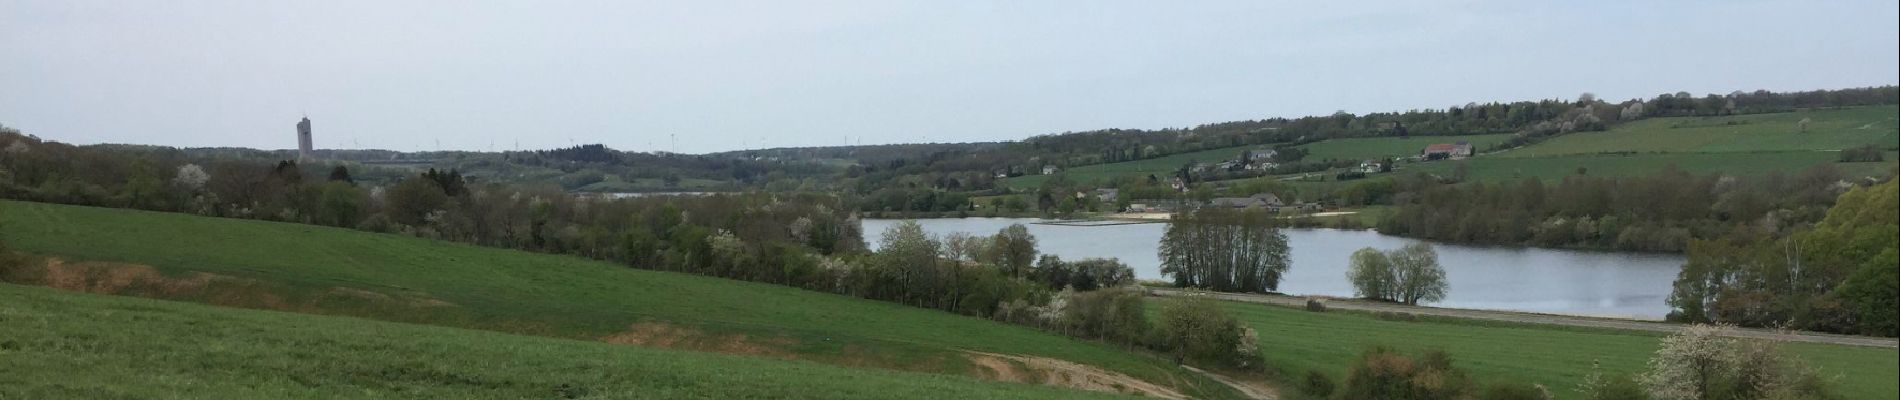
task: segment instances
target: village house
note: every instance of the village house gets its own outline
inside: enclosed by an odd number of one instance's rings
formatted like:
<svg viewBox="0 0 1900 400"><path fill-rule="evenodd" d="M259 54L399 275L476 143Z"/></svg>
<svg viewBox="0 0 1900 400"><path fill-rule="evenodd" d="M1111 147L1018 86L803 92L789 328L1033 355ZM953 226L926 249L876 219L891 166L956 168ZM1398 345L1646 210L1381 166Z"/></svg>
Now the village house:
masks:
<svg viewBox="0 0 1900 400"><path fill-rule="evenodd" d="M1382 168L1382 162L1375 160L1363 160L1357 167L1353 169L1353 171L1366 174L1371 174L1381 172Z"/></svg>
<svg viewBox="0 0 1900 400"><path fill-rule="evenodd" d="M1242 161L1259 162L1271 161L1277 154L1277 150L1271 149L1256 149L1248 153L1248 158Z"/></svg>
<svg viewBox="0 0 1900 400"><path fill-rule="evenodd" d="M1472 156L1474 152L1473 146L1468 142L1460 141L1453 144L1432 144L1427 146L1420 154L1420 158L1424 160L1449 159L1461 159Z"/></svg>
<svg viewBox="0 0 1900 400"><path fill-rule="evenodd" d="M1284 204L1276 195L1269 193L1259 193L1248 197L1227 197L1211 199L1208 205L1210 207L1218 207L1244 209L1250 209L1263 208L1276 213Z"/></svg>
<svg viewBox="0 0 1900 400"><path fill-rule="evenodd" d="M1059 169L1054 165L1044 165L1041 169L1041 175L1050 175L1056 173Z"/></svg>
<svg viewBox="0 0 1900 400"><path fill-rule="evenodd" d="M1110 188L1099 188L1095 190L1095 194L1098 200L1104 203L1113 203L1118 199L1119 191L1118 189Z"/></svg>

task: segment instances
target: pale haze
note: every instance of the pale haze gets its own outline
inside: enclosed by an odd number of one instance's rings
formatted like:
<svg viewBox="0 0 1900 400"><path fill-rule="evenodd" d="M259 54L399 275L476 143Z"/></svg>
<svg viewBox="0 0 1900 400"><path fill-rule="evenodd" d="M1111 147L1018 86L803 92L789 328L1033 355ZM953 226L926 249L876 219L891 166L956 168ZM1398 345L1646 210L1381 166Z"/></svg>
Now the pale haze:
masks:
<svg viewBox="0 0 1900 400"><path fill-rule="evenodd" d="M1762 89L1781 91L1892 85L1900 73L1900 14L1894 1L1582 2L1265 2L1005 1L635 2L0 1L0 124L61 142L280 149L295 147L293 123L306 114L315 122L317 148L508 150L602 143L624 150L706 152L766 147L1014 140L1041 134L1109 128L1164 128L1243 119L1439 108L1475 102L1572 98L1587 91L1612 101L1682 91L1700 94Z"/></svg>

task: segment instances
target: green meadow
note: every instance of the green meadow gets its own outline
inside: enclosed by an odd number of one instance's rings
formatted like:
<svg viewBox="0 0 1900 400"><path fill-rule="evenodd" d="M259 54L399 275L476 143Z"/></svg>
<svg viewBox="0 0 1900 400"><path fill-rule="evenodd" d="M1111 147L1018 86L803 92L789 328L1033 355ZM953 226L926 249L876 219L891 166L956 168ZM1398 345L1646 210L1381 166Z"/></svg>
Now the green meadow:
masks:
<svg viewBox="0 0 1900 400"><path fill-rule="evenodd" d="M0 398L45 399L229 398L234 399L424 398L457 399L600 398L709 399L1064 398L1120 398L1112 395L1036 385L995 382L960 376L845 367L806 361L769 359L341 317L230 308L140 298L96 295L0 283Z"/></svg>
<svg viewBox="0 0 1900 400"><path fill-rule="evenodd" d="M1230 388L1177 368L1170 360L1018 326L920 308L766 284L637 269L576 257L487 248L450 242L307 225L104 208L0 201L0 234L14 250L77 261L147 264L173 280L187 280L200 271L237 280L203 293L161 292L159 283L127 288L125 293L242 307L279 309L573 339L602 340L622 334L640 334L642 339L681 348L746 353L845 365L977 376L962 350L1054 357L1119 372L1203 398L1234 397Z"/></svg>
<svg viewBox="0 0 1900 400"><path fill-rule="evenodd" d="M1598 362L1607 373L1639 373L1657 348L1661 335L1656 333L1437 318L1402 319L1382 318L1370 313L1336 311L1317 313L1291 308L1250 303L1224 302L1225 307L1246 325L1259 331L1261 349L1272 366L1296 378L1308 371L1319 371L1341 381L1350 362L1369 346L1384 345L1412 354L1435 348L1449 353L1457 365L1481 381L1511 380L1544 385L1560 398L1577 399L1576 387ZM1878 399L1899 397L1900 352L1890 348L1871 348L1801 343L1783 344L1783 349L1836 378L1837 386L1848 399Z"/></svg>
<svg viewBox="0 0 1900 400"><path fill-rule="evenodd" d="M1840 109L1804 110L1794 112L1710 117L1653 118L1619 125L1607 131L1573 133L1552 138L1532 146L1500 153L1495 156L1525 158L1618 152L1718 153L1776 151L1830 151L1869 145L1888 150L1900 145L1900 106L1888 105ZM1799 120L1810 120L1805 131L1800 128Z"/></svg>

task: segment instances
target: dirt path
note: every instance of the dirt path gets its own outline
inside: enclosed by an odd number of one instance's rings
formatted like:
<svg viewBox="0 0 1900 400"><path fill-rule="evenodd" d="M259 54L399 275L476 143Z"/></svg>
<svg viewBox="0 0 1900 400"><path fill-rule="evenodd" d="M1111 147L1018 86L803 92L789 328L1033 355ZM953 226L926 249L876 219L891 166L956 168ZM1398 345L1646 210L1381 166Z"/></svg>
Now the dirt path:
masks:
<svg viewBox="0 0 1900 400"><path fill-rule="evenodd" d="M1184 400L1189 398L1177 390L1138 379L1128 375L1091 366L1053 358L1019 355L966 351L966 357L975 365L988 371L985 377L1001 381L1041 384L1110 393L1131 394L1163 399Z"/></svg>
<svg viewBox="0 0 1900 400"><path fill-rule="evenodd" d="M1242 381L1226 376L1202 370L1194 367L1183 365L1182 368L1201 374L1233 388L1237 391L1251 399L1258 400L1273 400L1278 398L1277 391L1270 387L1263 384Z"/></svg>
<svg viewBox="0 0 1900 400"><path fill-rule="evenodd" d="M1326 299L1327 308L1361 311L1405 313L1421 315L1526 323L1673 333L1682 328L1683 324L1623 319L1543 314L1503 311L1425 307L1345 299ZM1806 332L1788 332L1757 328L1737 328L1728 330L1729 337L1884 348L1900 348L1900 339ZM1305 297L1277 295L1194 292L1175 289L1150 287L1150 296L1179 296L1191 293L1203 293L1221 300L1267 304L1291 307L1304 307Z"/></svg>

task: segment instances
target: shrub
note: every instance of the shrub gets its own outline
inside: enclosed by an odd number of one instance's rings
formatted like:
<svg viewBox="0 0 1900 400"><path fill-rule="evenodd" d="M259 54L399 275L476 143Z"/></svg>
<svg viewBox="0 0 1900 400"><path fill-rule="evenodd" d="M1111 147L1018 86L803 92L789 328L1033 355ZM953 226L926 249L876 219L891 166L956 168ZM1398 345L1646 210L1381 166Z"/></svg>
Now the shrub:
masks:
<svg viewBox="0 0 1900 400"><path fill-rule="evenodd" d="M1326 308L1325 303L1321 300L1317 298L1307 298L1305 304L1305 310L1313 312L1325 312Z"/></svg>
<svg viewBox="0 0 1900 400"><path fill-rule="evenodd" d="M1326 398L1331 396L1336 389L1336 385L1330 377L1318 371L1308 371L1301 383L1298 389L1303 393L1309 395L1315 398Z"/></svg>
<svg viewBox="0 0 1900 400"><path fill-rule="evenodd" d="M1189 360L1245 369L1259 367L1257 350L1238 351L1244 343L1243 338L1247 333L1233 316L1228 315L1214 300L1198 297L1190 297L1169 303L1161 311L1161 344L1175 353L1177 360Z"/></svg>
<svg viewBox="0 0 1900 400"><path fill-rule="evenodd" d="M1846 149L1842 150L1839 154L1839 162L1880 162L1885 160L1881 150L1877 147L1872 145L1867 145L1862 147Z"/></svg>
<svg viewBox="0 0 1900 400"><path fill-rule="evenodd" d="M1145 337L1151 326L1145 312L1145 300L1141 290L1130 288L1115 288L1090 292L1077 292L1069 295L1060 320L1061 328L1070 335L1097 339L1105 339L1123 343L1134 343Z"/></svg>
<svg viewBox="0 0 1900 400"><path fill-rule="evenodd" d="M1518 382L1502 382L1489 385L1477 397L1482 400L1547 400L1552 397L1542 387Z"/></svg>
<svg viewBox="0 0 1900 400"><path fill-rule="evenodd" d="M1693 325L1664 339L1661 347L1649 363L1650 368L1640 379L1651 398L1662 400L1734 399L1739 400L1766 399L1822 399L1837 398L1825 380L1797 359L1783 356L1772 342L1737 339L1726 335L1727 326Z"/></svg>
<svg viewBox="0 0 1900 400"><path fill-rule="evenodd" d="M1606 375L1599 371L1593 371L1576 390L1583 395L1584 400L1650 400L1647 392L1641 384L1627 375Z"/></svg>
<svg viewBox="0 0 1900 400"><path fill-rule="evenodd" d="M1369 400L1402 399L1428 400L1464 398L1470 395L1472 384L1470 378L1460 371L1452 367L1450 356L1438 351L1427 352L1415 360L1386 347L1374 347L1367 350L1349 366L1343 398L1349 400Z"/></svg>

